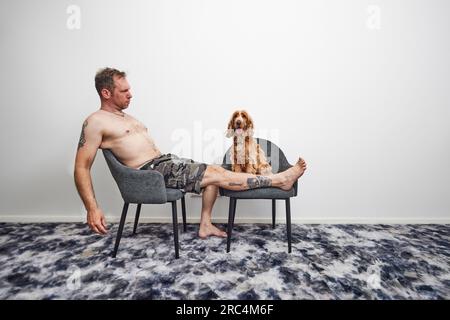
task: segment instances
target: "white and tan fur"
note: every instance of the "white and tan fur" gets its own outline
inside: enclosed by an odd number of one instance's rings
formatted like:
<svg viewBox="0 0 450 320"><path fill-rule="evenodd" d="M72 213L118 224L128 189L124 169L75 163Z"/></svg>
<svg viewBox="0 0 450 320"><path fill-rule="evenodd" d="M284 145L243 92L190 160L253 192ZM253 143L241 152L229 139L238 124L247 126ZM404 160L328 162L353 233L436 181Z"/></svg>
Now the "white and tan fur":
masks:
<svg viewBox="0 0 450 320"><path fill-rule="evenodd" d="M272 169L266 158L265 153L253 137L254 124L249 114L244 110L239 110L234 112L228 124L227 133L227 137L233 137L233 144L230 155L232 167L232 171L249 173L259 175L272 175Z"/></svg>

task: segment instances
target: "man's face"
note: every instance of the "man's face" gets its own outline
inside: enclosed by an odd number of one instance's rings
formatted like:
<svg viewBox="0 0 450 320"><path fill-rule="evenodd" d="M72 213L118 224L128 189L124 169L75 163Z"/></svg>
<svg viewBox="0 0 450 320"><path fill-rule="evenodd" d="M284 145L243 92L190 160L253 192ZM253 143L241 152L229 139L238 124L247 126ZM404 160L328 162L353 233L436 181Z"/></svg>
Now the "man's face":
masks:
<svg viewBox="0 0 450 320"><path fill-rule="evenodd" d="M121 109L125 109L129 106L132 96L130 89L130 85L125 77L120 78L116 77L114 77L114 79L115 87L111 96L112 102L116 105L120 107Z"/></svg>

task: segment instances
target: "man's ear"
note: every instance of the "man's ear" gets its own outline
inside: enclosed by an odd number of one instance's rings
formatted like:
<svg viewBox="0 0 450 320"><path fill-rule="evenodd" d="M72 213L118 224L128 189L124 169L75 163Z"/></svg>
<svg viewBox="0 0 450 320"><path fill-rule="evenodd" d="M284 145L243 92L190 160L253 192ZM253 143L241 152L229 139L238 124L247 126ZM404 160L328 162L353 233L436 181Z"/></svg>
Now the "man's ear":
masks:
<svg viewBox="0 0 450 320"><path fill-rule="evenodd" d="M234 130L232 129L227 129L226 132L226 137L229 138L233 136L234 134Z"/></svg>
<svg viewBox="0 0 450 320"><path fill-rule="evenodd" d="M108 89L104 88L101 91L102 97L106 99L112 98L111 97L111 93Z"/></svg>

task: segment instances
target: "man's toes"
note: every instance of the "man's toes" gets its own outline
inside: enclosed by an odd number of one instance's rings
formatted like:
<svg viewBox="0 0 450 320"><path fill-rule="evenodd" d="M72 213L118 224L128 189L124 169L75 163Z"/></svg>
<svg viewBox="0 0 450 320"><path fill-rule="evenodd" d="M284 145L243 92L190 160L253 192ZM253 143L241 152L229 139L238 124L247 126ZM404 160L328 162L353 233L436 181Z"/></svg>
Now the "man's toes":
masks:
<svg viewBox="0 0 450 320"><path fill-rule="evenodd" d="M226 237L227 235L227 233L219 229L217 229L214 233L214 235L221 237Z"/></svg>

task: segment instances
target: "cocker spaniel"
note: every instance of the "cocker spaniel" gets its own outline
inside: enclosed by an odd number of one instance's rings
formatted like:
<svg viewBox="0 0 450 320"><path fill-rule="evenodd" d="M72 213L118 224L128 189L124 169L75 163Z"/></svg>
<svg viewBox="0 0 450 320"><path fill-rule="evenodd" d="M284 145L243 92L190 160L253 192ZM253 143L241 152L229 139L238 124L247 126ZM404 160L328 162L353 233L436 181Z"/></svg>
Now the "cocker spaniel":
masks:
<svg viewBox="0 0 450 320"><path fill-rule="evenodd" d="M262 149L253 137L254 124L249 114L244 110L239 110L234 112L228 124L226 137L233 137L233 144L230 155L232 167L232 171L237 172L241 172L259 175L272 175L272 167L267 161L264 151Z"/></svg>

